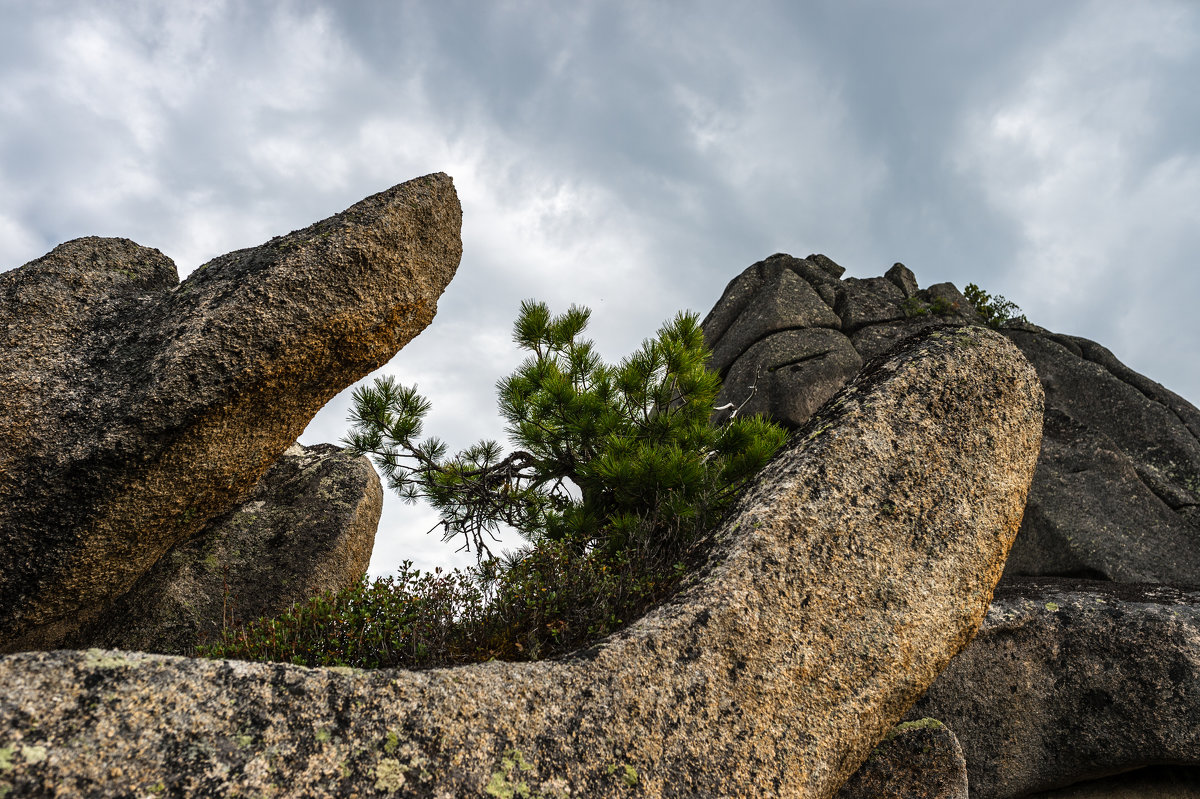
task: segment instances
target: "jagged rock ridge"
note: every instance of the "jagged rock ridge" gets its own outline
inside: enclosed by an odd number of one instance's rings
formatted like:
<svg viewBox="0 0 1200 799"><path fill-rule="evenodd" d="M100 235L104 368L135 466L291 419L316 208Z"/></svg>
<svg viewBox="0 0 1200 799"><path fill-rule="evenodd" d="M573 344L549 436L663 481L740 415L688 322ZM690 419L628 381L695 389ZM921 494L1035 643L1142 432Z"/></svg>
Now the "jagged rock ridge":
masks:
<svg viewBox="0 0 1200 799"><path fill-rule="evenodd" d="M1058 575L1200 587L1200 410L1162 386L1122 365L1106 348L1085 339L1057 334L1027 323L1013 323L1002 330L1036 367L1048 399L1043 447L1023 525L1009 560L1009 575ZM956 287L946 282L921 290L912 272L898 263L882 278L841 278L844 270L822 254L802 259L779 253L744 270L729 286L703 323L714 366L726 380L717 405L765 415L794 428L799 426L869 359L920 331L937 324L978 325L982 320Z"/></svg>

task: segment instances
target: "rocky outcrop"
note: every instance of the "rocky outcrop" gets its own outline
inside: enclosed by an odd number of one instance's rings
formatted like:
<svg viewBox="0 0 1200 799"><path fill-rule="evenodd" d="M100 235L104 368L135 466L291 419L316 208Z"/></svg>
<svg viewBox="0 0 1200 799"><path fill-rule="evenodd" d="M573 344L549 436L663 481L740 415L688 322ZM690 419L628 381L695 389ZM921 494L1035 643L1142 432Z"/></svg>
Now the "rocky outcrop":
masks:
<svg viewBox="0 0 1200 799"><path fill-rule="evenodd" d="M123 239L83 238L61 245L46 256L0 276L0 349L7 354L0 372L0 651L54 647L94 620L172 547L190 539L243 498L325 403L343 388L382 365L431 321L440 295L456 270L461 254L461 211L450 177L438 173L399 185L303 230L212 260L179 285L173 263L161 253Z"/></svg>
<svg viewBox="0 0 1200 799"><path fill-rule="evenodd" d="M1200 412L1185 400L1120 363L1108 350L1093 342L1021 323L1008 325L1003 331L1035 365L1045 390L1047 406L1044 444L1023 525L1009 558L1008 575L1058 575L1200 587ZM731 282L703 325L713 355L710 364L722 374L725 383L717 403L725 413L762 413L793 428L800 426L870 358L934 324L977 325L982 320L955 286L945 282L921 291L912 272L898 263L880 278L840 280L843 270L823 255L799 259L780 253L748 268Z"/></svg>
<svg viewBox="0 0 1200 799"><path fill-rule="evenodd" d="M956 732L968 763L972 798L981 799L1016 797L1155 764L1200 765L1200 593L1164 587L1089 581L1030 579L1002 582L977 638L955 659L911 712L912 717L935 716Z"/></svg>
<svg viewBox="0 0 1200 799"><path fill-rule="evenodd" d="M367 458L352 456L331 444L308 447L294 445L274 464L245 501L208 524L199 536L172 548L94 624L66 642L70 648L104 647L172 654L191 654L197 644L216 642L225 626L278 614L323 592L340 590L359 582L369 564L383 499L380 481Z"/></svg>
<svg viewBox="0 0 1200 799"><path fill-rule="evenodd" d="M1051 333L1031 324L1005 330L1038 370L1048 400L1042 452L1022 531L1006 569L1011 575L1059 575L1200 587L1200 411L1179 396L1124 366L1106 348L1085 339Z"/></svg>
<svg viewBox="0 0 1200 799"><path fill-rule="evenodd" d="M911 272L898 263L885 277L862 280L854 278L841 279L844 269L823 255L812 255L803 260L781 253L751 266L732 280L702 325L712 355L709 365L723 376L723 388L716 404L745 415L760 413L794 429L804 424L820 406L860 370L865 359L879 355L904 338L934 326L977 321L973 309L949 283L920 291Z"/></svg>
<svg viewBox="0 0 1200 799"><path fill-rule="evenodd" d="M968 799L968 781L966 764L962 750L953 732L935 719L921 719L897 725L872 752L866 761L837 794L837 799Z"/></svg>
<svg viewBox="0 0 1200 799"><path fill-rule="evenodd" d="M329 670L101 651L24 653L0 658L0 746L9 750L11 766L0 778L21 795L40 796L56 790L96 795L269 793L377 796L738 796L831 797L974 632L989 603L1023 508L1041 431L1041 392L1035 374L1011 343L988 330L936 330L864 369L762 473L722 526L710 561L677 596L589 650L552 662L490 663L422 672Z"/></svg>

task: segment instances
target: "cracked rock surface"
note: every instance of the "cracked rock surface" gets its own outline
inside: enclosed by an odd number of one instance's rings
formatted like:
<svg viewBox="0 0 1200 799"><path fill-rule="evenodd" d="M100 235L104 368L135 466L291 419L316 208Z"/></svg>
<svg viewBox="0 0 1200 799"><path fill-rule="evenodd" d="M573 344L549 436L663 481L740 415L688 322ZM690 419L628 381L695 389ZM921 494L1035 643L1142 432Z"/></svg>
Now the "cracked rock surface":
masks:
<svg viewBox="0 0 1200 799"><path fill-rule="evenodd" d="M1053 575L1200 587L1200 410L1166 388L1126 367L1105 348L1086 339L1058 334L1028 323L1012 323L1002 330L1034 364L1047 396L1044 442L1021 531L1009 559L1006 575ZM702 325L713 354L710 364L725 380L717 405L745 414L760 413L793 428L805 424L818 407L857 373L864 361L933 325L981 325L976 311L952 283L940 283L921 290L912 272L898 263L877 279L841 278L844 270L824 255L811 255L803 260L779 253L749 267L730 284Z"/></svg>
<svg viewBox="0 0 1200 799"><path fill-rule="evenodd" d="M1200 593L1161 586L1044 578L1002 581L976 639L950 663L909 716L934 716L954 729L968 762L971 796L976 799L1009 799L1158 764L1200 767Z"/></svg>
<svg viewBox="0 0 1200 799"><path fill-rule="evenodd" d="M328 670L94 650L21 653L0 658L0 750L8 749L10 766L0 777L19 796L44 796L58 790L102 796L263 794L456 797L491 795L557 797L832 796L973 634L986 611L1020 520L1040 441L1042 392L1034 372L1012 343L989 330L934 330L864 368L763 472L723 525L709 563L673 598L594 647L556 661L484 664L423 672Z"/></svg>
<svg viewBox="0 0 1200 799"><path fill-rule="evenodd" d="M240 501L332 396L387 361L433 319L438 298L456 271L461 254L461 210L450 176L437 173L401 184L303 230L215 258L179 284L174 264L160 252L123 239L85 238L64 243L45 256L0 276L0 350L7 354L0 370L0 651L55 647L96 618L172 547L197 535L208 521Z"/></svg>
<svg viewBox="0 0 1200 799"><path fill-rule="evenodd" d="M1029 324L1004 331L1036 367L1048 398L1042 451L1022 530L1005 572L1010 575L1054 575L1097 578L1130 583L1152 582L1200 588L1200 410L1169 390L1123 365L1106 348L1086 339L1056 334Z"/></svg>

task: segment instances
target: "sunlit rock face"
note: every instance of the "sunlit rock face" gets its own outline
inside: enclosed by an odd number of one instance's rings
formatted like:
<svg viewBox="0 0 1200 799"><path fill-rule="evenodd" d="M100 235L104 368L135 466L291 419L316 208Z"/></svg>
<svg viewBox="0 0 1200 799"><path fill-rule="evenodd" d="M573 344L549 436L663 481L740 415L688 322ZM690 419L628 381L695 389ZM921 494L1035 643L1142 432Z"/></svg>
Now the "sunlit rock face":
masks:
<svg viewBox="0 0 1200 799"><path fill-rule="evenodd" d="M65 243L40 259L0 275L0 508L0 652L53 647L98 618L171 548L197 535L209 521L241 501L329 398L386 362L433 319L438 298L457 269L461 254L461 209L450 176L435 174L401 184L303 230L216 258L179 283L173 262L161 253L124 239L83 238Z"/></svg>
<svg viewBox="0 0 1200 799"><path fill-rule="evenodd" d="M590 649L553 661L484 664L419 672L338 670L180 658L100 650L20 653L0 658L0 743L13 753L2 779L17 796L48 786L100 797L149 793L404 796L680 797L723 796L831 797L974 634L987 609L1025 505L1042 429L1042 389L1032 368L1010 341L984 328L931 330L867 366L828 403L756 479L720 528L709 560L672 599Z"/></svg>

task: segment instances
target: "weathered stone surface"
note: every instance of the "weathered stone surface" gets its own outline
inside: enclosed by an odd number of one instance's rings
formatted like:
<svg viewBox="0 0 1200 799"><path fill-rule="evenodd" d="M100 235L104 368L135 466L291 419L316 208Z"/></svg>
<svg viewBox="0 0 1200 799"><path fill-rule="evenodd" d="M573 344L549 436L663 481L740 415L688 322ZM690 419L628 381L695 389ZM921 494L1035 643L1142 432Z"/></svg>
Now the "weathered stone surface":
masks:
<svg viewBox="0 0 1200 799"><path fill-rule="evenodd" d="M964 750L974 799L1017 797L1144 766L1165 763L1200 767L1200 593L1159 586L1142 586L1096 581L1046 580L1028 579L1002 582L976 640L954 659L912 711L910 717L936 716L954 730Z"/></svg>
<svg viewBox="0 0 1200 799"><path fill-rule="evenodd" d="M880 354L903 338L947 321L946 317L928 314L909 319L904 288L912 274L900 264L889 271L889 278L839 280L845 269L823 255L813 254L802 260L785 254L776 254L749 267L733 280L702 324L708 346L715 351L709 365L721 373L725 385L717 406L732 404L743 414L762 413L792 428L805 424L818 407L859 371L865 358ZM770 295L770 286L782 286L781 275L788 273L805 281L831 312L828 316L811 302L813 298L788 279L788 292L799 300ZM769 307L772 324L763 324L761 306ZM918 311L929 304L915 300ZM789 314L788 309L794 304L801 306ZM917 291L914 277L909 288Z"/></svg>
<svg viewBox="0 0 1200 799"><path fill-rule="evenodd" d="M924 296L917 294L923 299L933 304L938 304L949 309L948 314L973 320L977 319L974 307L957 288L953 283L944 282L942 283L934 284L924 291Z"/></svg>
<svg viewBox="0 0 1200 799"><path fill-rule="evenodd" d="M710 368L723 372L752 345L772 333L797 328L840 328L840 320L830 307L826 305L808 283L791 270L780 268L765 276L760 285L721 336L710 344L711 351Z"/></svg>
<svg viewBox="0 0 1200 799"><path fill-rule="evenodd" d="M764 414L786 425L795 427L791 420L798 419L806 420L856 374L862 366L862 359L844 335L835 329L809 328L775 333L751 346L730 368L716 402L718 409L732 404L740 415Z"/></svg>
<svg viewBox="0 0 1200 799"><path fill-rule="evenodd" d="M867 325L900 320L906 318L903 302L905 298L903 292L890 281L883 278L871 278L867 279L847 278L842 280L838 290L835 310L842 322L842 328L845 332L850 333Z"/></svg>
<svg viewBox="0 0 1200 799"><path fill-rule="evenodd" d="M837 799L968 799L968 780L966 763L960 746L953 732L935 719L922 719L898 724L871 753L867 760L837 794Z"/></svg>
<svg viewBox="0 0 1200 799"><path fill-rule="evenodd" d="M765 282L775 279L785 271L789 271L801 278L810 286L830 309L834 306L842 268L824 256L812 255L805 259L798 259L790 255L779 253L752 265L730 281L719 300L702 323L710 349L747 307L753 297L759 294ZM841 323L834 315L832 325L837 327Z"/></svg>
<svg viewBox="0 0 1200 799"><path fill-rule="evenodd" d="M196 644L216 641L225 625L278 614L323 592L340 590L356 583L368 568L382 505L382 487L373 467L365 457L354 457L335 446L326 444L309 447L293 445L270 469L242 504L211 521L199 536L172 548L96 622L67 641L68 648L96 647L191 655Z"/></svg>
<svg viewBox="0 0 1200 799"><path fill-rule="evenodd" d="M324 670L103 651L28 653L0 657L0 745L15 753L2 779L19 795L40 796L58 790L105 796L162 793L453 796L832 796L974 631L986 609L1018 522L1036 457L1041 424L1041 392L1035 375L1011 343L989 331L930 332L863 372L765 469L725 522L708 565L676 597L591 649L551 662L485 664L424 672Z"/></svg>
<svg viewBox="0 0 1200 799"><path fill-rule="evenodd" d="M861 328L850 336L850 343L864 360L884 354L905 339L929 328L954 323L956 318L927 313L897 321L882 323Z"/></svg>
<svg viewBox="0 0 1200 799"><path fill-rule="evenodd" d="M905 298L911 298L916 297L919 291L919 287L914 273L901 263L897 262L885 273L884 277L889 280L901 290Z"/></svg>
<svg viewBox="0 0 1200 799"><path fill-rule="evenodd" d="M1087 576L1127 582L1158 582L1200 588L1200 411L1170 391L1123 366L1111 353L1093 342L1027 326L1006 331L1037 369L1048 399L1043 448L1022 531L1010 557L1007 572L1012 575L1060 575Z"/></svg>
<svg viewBox="0 0 1200 799"><path fill-rule="evenodd" d="M1024 352L1041 375L1047 399L1045 439L1023 527L1008 561L1007 574L1085 576L1124 581L1200 586L1200 410L1162 386L1129 369L1103 347L1085 339L1057 334L1028 323L1012 323L1003 330ZM940 283L921 291L908 268L895 264L885 278L836 280L833 273L817 266L823 255L800 260L777 254L745 271L736 281L757 280L756 291L765 291L761 274L766 268L788 269L823 291L834 290L841 331L808 328L768 334L746 347L750 334L738 342L743 354L721 364L725 380L719 406L745 404L740 413L760 412L790 427L798 427L869 359L883 354L908 337L937 325L980 325L981 317L952 283ZM720 305L703 324L711 342L714 319L726 329L752 329L739 323L739 313L750 313L747 301ZM786 315L786 301L771 310L777 319Z"/></svg>
<svg viewBox="0 0 1200 799"><path fill-rule="evenodd" d="M840 327L840 319L833 313L834 289L838 282L824 267L786 255L778 254L747 268L728 284L721 297L702 323L707 345L713 354L709 364L710 368L724 374L732 363L748 346L769 333L794 327ZM827 289L827 299L818 291L823 287Z"/></svg>
<svg viewBox="0 0 1200 799"><path fill-rule="evenodd" d="M87 238L71 241L21 268L0 274L0 349L7 354L0 372L0 652L54 646L105 609L171 547L196 535L211 518L230 509L294 440L319 408L343 388L381 365L432 320L437 300L459 263L461 211L450 177L439 173L393 187L309 228L212 260L178 286L173 263L160 253L122 239Z"/></svg>

